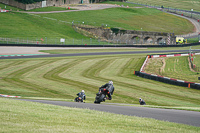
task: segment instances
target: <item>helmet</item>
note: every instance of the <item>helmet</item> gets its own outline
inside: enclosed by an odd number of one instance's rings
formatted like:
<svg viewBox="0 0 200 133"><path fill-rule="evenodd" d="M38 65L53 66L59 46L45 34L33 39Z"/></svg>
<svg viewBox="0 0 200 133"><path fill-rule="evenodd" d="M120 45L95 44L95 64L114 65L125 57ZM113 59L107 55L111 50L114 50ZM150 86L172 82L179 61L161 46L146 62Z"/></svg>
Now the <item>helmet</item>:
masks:
<svg viewBox="0 0 200 133"><path fill-rule="evenodd" d="M142 99L140 98L139 98L140 100Z"/></svg>
<svg viewBox="0 0 200 133"><path fill-rule="evenodd" d="M81 92L85 93L85 91L83 89Z"/></svg>
<svg viewBox="0 0 200 133"><path fill-rule="evenodd" d="M109 84L113 84L113 81L109 81Z"/></svg>

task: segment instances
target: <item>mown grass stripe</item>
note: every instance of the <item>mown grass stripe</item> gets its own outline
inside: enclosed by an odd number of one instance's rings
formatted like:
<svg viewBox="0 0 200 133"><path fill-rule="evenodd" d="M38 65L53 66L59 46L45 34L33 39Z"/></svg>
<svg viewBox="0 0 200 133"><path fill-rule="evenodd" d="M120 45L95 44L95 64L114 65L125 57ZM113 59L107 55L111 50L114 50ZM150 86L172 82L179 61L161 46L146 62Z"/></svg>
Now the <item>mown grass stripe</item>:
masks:
<svg viewBox="0 0 200 133"><path fill-rule="evenodd" d="M77 79L78 80L73 80L69 78L65 77L67 78L60 77L59 74L64 73L62 72L69 70L67 69L73 68L74 65L82 64L80 63L84 61L85 60L75 60L73 61L72 61L68 63L62 65L51 71L47 72L44 76L44 78L55 81L67 84L74 86L74 89L77 88L81 89L82 88L86 89L88 91L92 91L93 93L94 89L95 88L97 87L95 86L93 86L89 84L81 82ZM73 95L75 94L70 94Z"/></svg>
<svg viewBox="0 0 200 133"><path fill-rule="evenodd" d="M32 95L38 96L38 95L42 96L46 96L51 97L57 95L59 95L59 97L66 97L66 95L58 92L59 91L54 90L50 90L47 85L46 87L43 86L38 85L40 84L35 84L25 81L24 82L22 78L19 78L24 74L28 72L28 71L32 71L34 69L38 67L42 67L40 66L45 65L52 63L53 61L49 60L51 61L46 61L45 63L45 61L38 63L34 65L32 65L17 71L12 73L8 75L8 77L3 79L4 81L9 82L12 84L14 84L21 87L26 88L28 90L33 90L37 92L40 92L40 94L34 94Z"/></svg>

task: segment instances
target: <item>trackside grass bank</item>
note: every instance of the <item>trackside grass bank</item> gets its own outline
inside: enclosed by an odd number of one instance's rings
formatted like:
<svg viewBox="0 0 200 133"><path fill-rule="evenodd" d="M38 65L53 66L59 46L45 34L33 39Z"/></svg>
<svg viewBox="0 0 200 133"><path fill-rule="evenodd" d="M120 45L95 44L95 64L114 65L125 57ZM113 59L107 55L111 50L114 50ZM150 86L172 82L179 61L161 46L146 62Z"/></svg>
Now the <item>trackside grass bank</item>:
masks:
<svg viewBox="0 0 200 133"><path fill-rule="evenodd" d="M146 55L130 55L125 55L88 56L78 57L47 58L1 60L0 61L1 65L0 70L0 90L1 94L20 96L28 98L34 98L34 97L43 99L47 98L51 99L60 99L74 102L73 101L77 93L84 89L87 96L86 102L93 103L94 99L99 87L112 79L116 88L113 96L113 100L105 102L139 104L138 100L141 96L145 100L148 105L180 107L199 107L200 101L200 95L198 90L191 89L183 87L175 86L145 79L136 76L132 73L139 70L145 59Z"/></svg>
<svg viewBox="0 0 200 133"><path fill-rule="evenodd" d="M148 5L155 6L161 6L159 7L164 6L166 8L170 7L180 9L190 10L193 9L195 11L200 11L199 6L200 6L200 2L197 0L188 0L184 1L180 0L174 0L176 1L169 0L165 1L167 0L145 0L147 1L139 0L128 0L128 2L132 2L137 3Z"/></svg>
<svg viewBox="0 0 200 133"><path fill-rule="evenodd" d="M200 77L200 72L195 72L191 70L191 67L189 67L189 63L188 56L185 56L181 57L170 57L158 58L154 58L150 59L148 64L146 68L145 67L145 72L154 74L161 75L167 77L173 78L186 81L199 83L198 77ZM195 55L195 63L197 68L199 64L199 60L198 60L200 57L199 55Z"/></svg>
<svg viewBox="0 0 200 133"><path fill-rule="evenodd" d="M44 104L28 102L15 100L12 99L0 98L1 106L0 104L1 119L0 123L1 127L1 132L19 132L23 133L32 132L44 132L42 133L51 132L83 132L92 133L97 132L95 133L109 132L122 133L133 132L149 132L147 133L168 132L195 133L199 132L200 128L186 125L167 122L157 120L153 119L144 118L114 114L97 111L85 109L71 108Z"/></svg>
<svg viewBox="0 0 200 133"><path fill-rule="evenodd" d="M100 10L89 11L69 12L64 13L38 14L31 15L26 13L17 12L1 13L0 20L1 18L1 28L0 37L5 38L12 38L20 40L31 40L36 42L38 41L45 40L40 43L45 43L50 40L52 41L47 44L54 44L59 41L61 38L73 40L71 43L72 45L74 41L84 39L90 40L91 36L87 37L83 35L76 32L72 27L72 22L75 24L80 24L96 26L103 26L101 25L108 26L105 28L116 27L131 30L156 31L154 32L168 32L178 34L184 34L188 33L193 32L194 27L188 20L168 14L162 12L158 10L143 7L141 8L135 8L134 6L129 8L123 7ZM12 42L17 44L17 41ZM98 44L98 38L96 41Z"/></svg>

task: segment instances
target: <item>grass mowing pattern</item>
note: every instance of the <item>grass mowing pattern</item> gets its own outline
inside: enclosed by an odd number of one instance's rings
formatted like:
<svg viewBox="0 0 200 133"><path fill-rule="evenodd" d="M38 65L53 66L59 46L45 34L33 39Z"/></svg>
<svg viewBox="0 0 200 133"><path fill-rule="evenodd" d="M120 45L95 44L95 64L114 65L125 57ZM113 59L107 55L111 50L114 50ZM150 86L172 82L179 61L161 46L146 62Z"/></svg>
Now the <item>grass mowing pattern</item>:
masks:
<svg viewBox="0 0 200 133"><path fill-rule="evenodd" d="M23 97L28 97L57 99L64 100L73 101L77 93L83 89L86 91L87 98L86 102L93 102L99 87L104 84L110 80L114 80L115 91L113 96L113 100L107 102L127 103L138 104L139 97L141 97L150 105L177 106L193 107L197 107L200 103L199 91L182 87L175 86L157 82L141 78L133 75L134 70L139 70L145 58L135 55L117 55L115 56L98 56L76 57L59 58L55 58L27 59L5 60L0 60L1 65L0 68L0 91L2 94L15 95L19 95Z"/></svg>

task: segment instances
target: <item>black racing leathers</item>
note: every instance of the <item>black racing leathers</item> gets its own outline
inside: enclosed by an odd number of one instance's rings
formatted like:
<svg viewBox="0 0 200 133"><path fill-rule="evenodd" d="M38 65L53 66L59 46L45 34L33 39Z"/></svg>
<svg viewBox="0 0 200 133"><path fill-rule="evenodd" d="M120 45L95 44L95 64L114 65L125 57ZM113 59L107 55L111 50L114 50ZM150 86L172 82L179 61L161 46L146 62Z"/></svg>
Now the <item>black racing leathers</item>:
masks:
<svg viewBox="0 0 200 133"><path fill-rule="evenodd" d="M86 98L86 96L84 92L80 92L76 94L78 95L77 96L81 97L84 101Z"/></svg>
<svg viewBox="0 0 200 133"><path fill-rule="evenodd" d="M106 95L108 95L108 99L111 100L112 98L113 93L115 88L114 88L113 84L106 83L106 84L101 86L99 89L100 92L100 89L105 88L109 91L109 94Z"/></svg>

